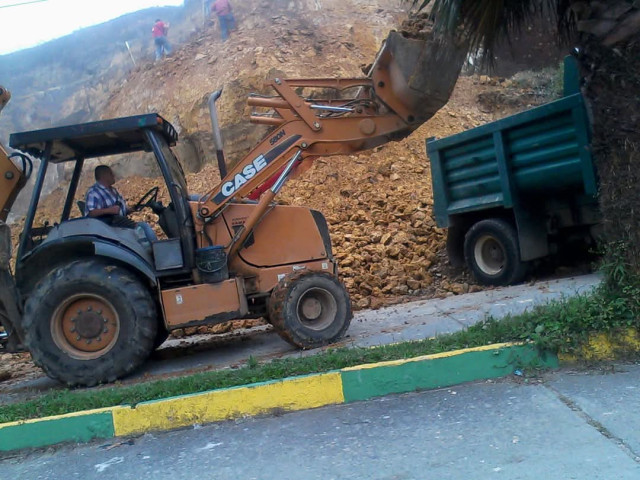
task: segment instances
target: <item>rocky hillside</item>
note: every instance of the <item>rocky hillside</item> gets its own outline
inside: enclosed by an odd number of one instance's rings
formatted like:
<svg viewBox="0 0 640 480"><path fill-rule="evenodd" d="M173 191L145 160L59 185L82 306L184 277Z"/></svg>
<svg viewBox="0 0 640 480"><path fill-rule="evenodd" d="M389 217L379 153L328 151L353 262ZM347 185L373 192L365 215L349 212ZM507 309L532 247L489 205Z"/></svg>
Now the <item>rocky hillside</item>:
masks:
<svg viewBox="0 0 640 480"><path fill-rule="evenodd" d="M247 123L249 108L244 104L250 92L272 93L264 89L264 82L275 77L347 77L362 76L361 66L371 62L389 30L396 27L406 14L400 9L387 6L386 2L321 0L321 10L315 10L314 1L260 0L255 2L233 3L239 28L226 43L221 40L216 22L211 23L171 57L158 64L141 64L121 87L115 91L103 113L104 117L159 111L176 126L183 142L182 159L187 170L194 171L215 158L207 106L208 95L215 90L224 89L218 105L226 152L231 162L236 161L263 137L265 130Z"/></svg>

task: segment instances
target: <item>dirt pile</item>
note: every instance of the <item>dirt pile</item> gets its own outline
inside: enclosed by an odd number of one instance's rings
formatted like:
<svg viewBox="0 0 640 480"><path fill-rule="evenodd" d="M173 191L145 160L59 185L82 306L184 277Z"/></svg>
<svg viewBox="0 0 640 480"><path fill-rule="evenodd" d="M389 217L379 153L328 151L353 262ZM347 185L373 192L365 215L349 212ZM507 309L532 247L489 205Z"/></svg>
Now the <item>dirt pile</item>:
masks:
<svg viewBox="0 0 640 480"><path fill-rule="evenodd" d="M424 12L413 16L403 21L399 29L400 33L407 38L425 39L433 34L433 22L429 17L429 13Z"/></svg>

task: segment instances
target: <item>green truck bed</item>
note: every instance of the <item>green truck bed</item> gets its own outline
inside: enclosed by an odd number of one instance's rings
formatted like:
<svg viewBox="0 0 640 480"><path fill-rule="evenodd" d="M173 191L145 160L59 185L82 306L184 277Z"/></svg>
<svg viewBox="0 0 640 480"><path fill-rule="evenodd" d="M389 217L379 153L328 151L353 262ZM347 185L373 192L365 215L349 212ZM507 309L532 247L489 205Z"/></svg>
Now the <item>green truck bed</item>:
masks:
<svg viewBox="0 0 640 480"><path fill-rule="evenodd" d="M583 100L580 92L550 103L440 140L427 139L427 151L430 159L434 198L434 207L437 224L441 227L449 227L450 217L462 213L492 208L515 208L523 200L538 196L547 198L556 194L568 194L595 196L597 192L596 176L589 148L589 127Z"/></svg>
<svg viewBox="0 0 640 480"><path fill-rule="evenodd" d="M576 242L592 246L600 218L597 203L597 178L590 150L590 128L583 99L580 93L577 65L573 57L565 59L565 98L440 140L429 139L426 144L431 166L435 218L438 226L447 228L447 253L452 264L458 266L466 264L480 283L491 285L505 285L520 282L534 261L576 246Z"/></svg>

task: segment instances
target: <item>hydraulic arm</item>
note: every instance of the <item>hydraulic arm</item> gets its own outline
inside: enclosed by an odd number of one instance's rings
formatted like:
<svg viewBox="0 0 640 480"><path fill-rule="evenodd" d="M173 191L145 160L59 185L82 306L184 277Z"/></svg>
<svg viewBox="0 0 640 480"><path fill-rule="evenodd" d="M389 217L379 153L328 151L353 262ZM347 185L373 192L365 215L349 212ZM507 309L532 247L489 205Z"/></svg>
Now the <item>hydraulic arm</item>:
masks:
<svg viewBox="0 0 640 480"><path fill-rule="evenodd" d="M237 232L228 251L231 256L238 250L292 171L302 162L311 162L315 157L349 154L373 148L391 141L404 138L430 118L448 101L465 58L466 49L453 41L436 43L406 38L392 31L378 54L366 78L340 79L275 79L267 85L276 92L273 96L253 95L248 98L248 105L261 110L252 112L250 120L255 123L271 126L270 132L248 155L226 173L220 184L201 198L198 207L198 214L206 223L219 215L231 200L246 198L252 193L266 191L264 185L271 186L270 190L262 195L258 207ZM332 92L330 97L319 97L318 93Z"/></svg>

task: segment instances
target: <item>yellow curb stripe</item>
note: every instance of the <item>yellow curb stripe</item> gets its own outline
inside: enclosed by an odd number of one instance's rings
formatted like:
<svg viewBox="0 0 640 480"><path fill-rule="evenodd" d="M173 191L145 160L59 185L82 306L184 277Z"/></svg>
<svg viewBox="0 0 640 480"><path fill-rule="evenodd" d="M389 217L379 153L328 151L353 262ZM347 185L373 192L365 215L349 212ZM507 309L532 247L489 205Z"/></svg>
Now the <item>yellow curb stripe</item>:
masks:
<svg viewBox="0 0 640 480"><path fill-rule="evenodd" d="M350 367L341 369L342 372L354 371L381 367L392 366L397 366L413 362L420 362L426 360L432 360L460 355L471 352L478 352L490 350L494 350L520 345L520 343L502 343L498 344L494 344L478 347L457 350L435 354L427 355L405 359L381 362Z"/></svg>
<svg viewBox="0 0 640 480"><path fill-rule="evenodd" d="M113 410L113 416L115 435L120 436L142 433L154 430L165 430L202 423L267 413L274 410L292 411L318 407L333 404L344 403L341 377L338 372L302 377L260 384L253 386L227 389L138 404L135 408L129 407L121 407Z"/></svg>
<svg viewBox="0 0 640 480"><path fill-rule="evenodd" d="M576 363L582 360L591 362L610 361L621 358L632 353L640 352L640 335L635 329L631 328L620 331L595 333L590 335L585 344L579 347L576 352L559 354L560 361L564 363Z"/></svg>

